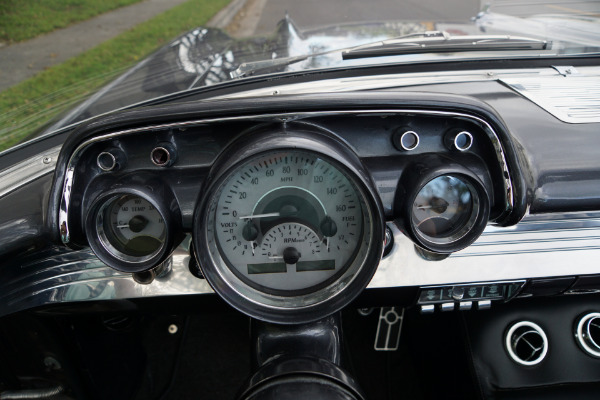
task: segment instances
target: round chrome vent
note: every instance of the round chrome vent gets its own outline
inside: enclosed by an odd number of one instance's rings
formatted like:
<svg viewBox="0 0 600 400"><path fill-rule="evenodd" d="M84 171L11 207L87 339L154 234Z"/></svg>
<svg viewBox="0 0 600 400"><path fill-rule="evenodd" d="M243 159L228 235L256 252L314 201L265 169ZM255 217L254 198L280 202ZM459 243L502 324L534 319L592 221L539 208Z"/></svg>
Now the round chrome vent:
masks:
<svg viewBox="0 0 600 400"><path fill-rule="evenodd" d="M596 312L589 313L580 318L575 330L575 336L578 343L583 350L588 354L594 357L600 358L600 313Z"/></svg>
<svg viewBox="0 0 600 400"><path fill-rule="evenodd" d="M532 322L526 321L522 321L512 325L508 331L505 338L505 345L510 358L518 364L528 366L536 365L542 361L546 356L548 349L548 341L545 333L540 326Z"/></svg>

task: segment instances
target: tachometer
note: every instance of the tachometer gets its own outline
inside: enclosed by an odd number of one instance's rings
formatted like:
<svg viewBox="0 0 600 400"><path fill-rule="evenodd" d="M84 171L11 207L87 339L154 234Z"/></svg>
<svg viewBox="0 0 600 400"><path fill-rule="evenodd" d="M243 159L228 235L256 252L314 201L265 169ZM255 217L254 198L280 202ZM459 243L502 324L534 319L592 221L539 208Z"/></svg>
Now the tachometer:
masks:
<svg viewBox="0 0 600 400"><path fill-rule="evenodd" d="M248 158L221 175L204 204L203 217L196 220L196 226L202 226L202 234L195 235L206 239L198 242L201 258L200 262L208 280L232 304L258 318L280 321L279 312L265 309L284 311L315 306L337 296L359 277L360 284L366 284L376 265L365 267L366 260L380 258L382 235L382 223L377 204L372 192L363 180L342 163L323 154L307 150L285 149L265 152ZM250 308L248 302L264 306L264 309ZM221 291L223 285L227 286L234 291Z"/></svg>

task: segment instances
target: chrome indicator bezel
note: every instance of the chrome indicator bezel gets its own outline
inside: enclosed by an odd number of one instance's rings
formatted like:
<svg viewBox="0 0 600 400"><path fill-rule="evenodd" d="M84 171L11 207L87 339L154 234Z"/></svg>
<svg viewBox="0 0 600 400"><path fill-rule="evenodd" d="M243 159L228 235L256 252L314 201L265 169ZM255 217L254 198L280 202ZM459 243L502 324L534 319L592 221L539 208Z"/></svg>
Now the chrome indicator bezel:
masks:
<svg viewBox="0 0 600 400"><path fill-rule="evenodd" d="M240 142L228 150L227 158L217 161L210 175L210 185L196 210L194 218L194 245L199 263L207 280L218 294L233 307L257 319L277 323L304 323L320 319L346 306L364 289L374 274L383 251L384 223L382 208L369 176L356 155L344 145L324 135L296 131L292 136L282 137L280 132L271 132L253 140L253 144ZM362 202L364 231L359 247L350 264L324 286L315 287L312 291L288 295L261 289L247 282L232 271L220 251L214 236L214 215L220 187L242 165L271 151L302 151L324 159L339 169L352 181Z"/></svg>

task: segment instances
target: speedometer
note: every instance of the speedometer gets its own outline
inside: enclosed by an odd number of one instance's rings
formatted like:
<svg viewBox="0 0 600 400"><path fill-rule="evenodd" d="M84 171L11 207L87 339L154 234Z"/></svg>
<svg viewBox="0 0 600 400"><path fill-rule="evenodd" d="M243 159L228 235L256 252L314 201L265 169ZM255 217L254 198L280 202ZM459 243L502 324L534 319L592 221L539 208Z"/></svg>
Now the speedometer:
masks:
<svg viewBox="0 0 600 400"><path fill-rule="evenodd" d="M369 236L370 224L362 218L363 205L358 191L343 172L324 159L310 153L296 151L268 153L247 163L230 176L221 187L211 223L215 229L217 244L231 269L249 283L266 291L287 295L312 290L340 272L351 262L364 237Z"/></svg>
<svg viewBox="0 0 600 400"><path fill-rule="evenodd" d="M330 300L352 285L366 285L377 264L364 266L368 258L378 260L381 246L381 237L382 225L378 207L371 191L362 179L346 165L326 155L309 150L283 149L257 154L239 163L220 176L204 205L203 219L197 220L196 225L201 225L204 241L197 244L201 253L200 263L209 282L233 305L248 311L248 302L280 311L309 308ZM249 313L261 319L279 320L276 312ZM232 290L222 291L223 284Z"/></svg>

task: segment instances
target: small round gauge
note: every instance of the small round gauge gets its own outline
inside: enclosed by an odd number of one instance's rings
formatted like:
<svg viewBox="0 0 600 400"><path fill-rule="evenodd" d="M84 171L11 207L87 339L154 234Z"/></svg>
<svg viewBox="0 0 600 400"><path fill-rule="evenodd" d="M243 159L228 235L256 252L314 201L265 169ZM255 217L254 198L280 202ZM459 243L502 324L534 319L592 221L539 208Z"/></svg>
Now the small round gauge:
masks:
<svg viewBox="0 0 600 400"><path fill-rule="evenodd" d="M407 211L410 224L410 229L414 234L413 239L423 247L433 252L446 253L457 251L471 244L481 233L485 227L489 213L489 201L484 187L476 178L460 173L434 176L415 184L415 191Z"/></svg>
<svg viewBox="0 0 600 400"><path fill-rule="evenodd" d="M127 194L110 199L101 209L97 216L97 224L103 228L98 229L101 242L110 250L126 259L130 257L137 257L141 258L150 256L160 250L165 240L166 228L164 220L156 208L147 200L136 195Z"/></svg>
<svg viewBox="0 0 600 400"><path fill-rule="evenodd" d="M427 237L439 240L447 239L449 241L459 238L464 232L470 228L477 214L474 210L478 208L478 198L470 184L458 177L450 175L444 175L436 178L427 183L418 193L412 205L412 212L413 222L420 233Z"/></svg>
<svg viewBox="0 0 600 400"><path fill-rule="evenodd" d="M163 261L173 243L173 236L169 233L176 227L172 226L178 218L172 218L170 214L159 209L162 203L153 201L152 196L133 189L116 192L107 192L95 200L87 214L85 225L86 234L91 248L100 259L113 268L127 272L140 272L154 267Z"/></svg>
<svg viewBox="0 0 600 400"><path fill-rule="evenodd" d="M383 226L376 200L363 181L340 162L313 151L296 149L270 151L252 156L231 168L217 180L201 209L202 216L195 223L198 250L205 275L214 288L233 305L258 318L277 321L283 317L273 310L297 309L323 303L339 294L356 280L356 284L366 284L372 275L376 262L363 269L366 259L379 259L383 240ZM266 310L257 310L256 303L264 305ZM228 285L232 290L221 290Z"/></svg>

